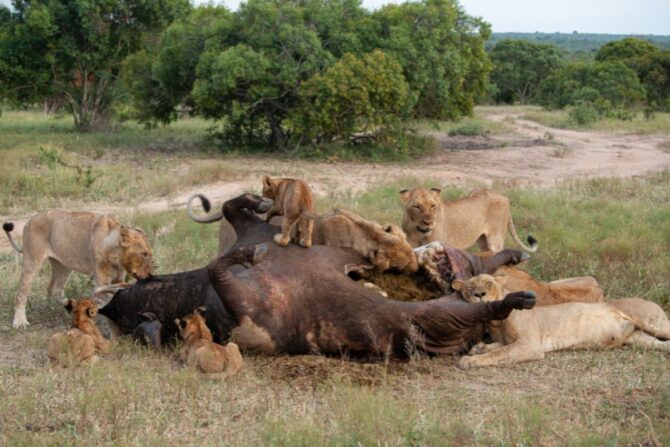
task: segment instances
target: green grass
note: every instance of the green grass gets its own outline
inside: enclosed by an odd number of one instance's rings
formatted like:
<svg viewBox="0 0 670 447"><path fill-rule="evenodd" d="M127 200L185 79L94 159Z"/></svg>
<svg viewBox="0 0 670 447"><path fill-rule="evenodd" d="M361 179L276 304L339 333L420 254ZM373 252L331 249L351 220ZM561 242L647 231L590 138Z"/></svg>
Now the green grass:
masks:
<svg viewBox="0 0 670 447"><path fill-rule="evenodd" d="M548 354L545 360L506 367L459 371L453 357L415 357L407 363L356 363L317 356L287 357L246 354L242 373L226 382L212 382L181 366L170 351L157 352L138 347L125 338L115 343L112 352L91 368L63 370L49 368L46 357L47 338L68 326L68 317L57 300L44 298L49 272L46 267L33 286L27 315L33 325L23 332L10 329L14 298L21 271L20 258L13 253L0 255L0 445L289 445L457 445L670 445L670 379L668 354L629 348L600 351L568 351ZM516 228L522 238L533 233L541 245L526 267L544 281L579 275L594 275L610 298L639 295L670 309L670 171L642 178L575 181L547 189L520 189L503 182L494 187L510 197ZM140 151L134 159L129 148L103 149L99 159L107 159L120 151L117 180L94 195L77 189L77 181L70 168L48 168L48 161L30 144L61 148L69 163L84 163L96 159L78 146L67 150L63 141L48 141L50 133L26 136L23 143L0 150L22 161L2 171L1 186L5 176L40 172L51 180L51 184L1 192L10 196L15 209L30 210L38 203L130 202L117 188L134 197L161 189L165 194L195 183L217 181L221 170L293 175L311 169L318 172L318 166L303 162L281 166L273 160L242 159L214 161L169 153ZM200 225L189 220L182 209L146 215L129 210L118 213L120 220L144 227L153 247L159 272L167 273L205 266L217 252L217 225ZM342 206L381 222L399 222L403 212L397 191L404 187L439 185L429 178L395 177L360 193L343 193L334 187L318 197L318 210ZM74 273L66 288L67 297L88 295L92 284L88 277ZM466 193L466 189L448 187L442 196L455 199ZM176 156L185 164L178 173L170 170ZM147 176L145 184L133 178L133 174ZM60 199L41 198L42 194L64 197ZM132 139L119 134L119 141Z"/></svg>
<svg viewBox="0 0 670 447"><path fill-rule="evenodd" d="M437 131L444 132L451 136L462 135L467 136L490 135L497 135L509 133L511 129L502 122L494 121L484 118L483 115L488 109L483 109L477 108L475 116L464 118L458 121L444 122L446 121L435 121L425 120L415 123L416 128L422 132L433 132Z"/></svg>
<svg viewBox="0 0 670 447"><path fill-rule="evenodd" d="M521 117L523 119L534 121L549 127L560 128L585 129L596 130L606 132L619 132L649 135L653 134L666 135L670 135L670 113L657 113L650 119L645 119L642 113L636 114L632 120L625 120L610 118L599 119L593 123L583 126L578 125L571 120L567 112L563 110L557 110L551 111L534 108L529 111L523 113Z"/></svg>

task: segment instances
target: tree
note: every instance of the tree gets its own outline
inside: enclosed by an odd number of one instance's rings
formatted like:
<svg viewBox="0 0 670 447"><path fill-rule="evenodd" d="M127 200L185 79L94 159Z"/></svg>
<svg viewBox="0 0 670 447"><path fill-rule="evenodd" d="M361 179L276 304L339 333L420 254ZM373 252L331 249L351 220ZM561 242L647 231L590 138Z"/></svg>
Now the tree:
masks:
<svg viewBox="0 0 670 447"><path fill-rule="evenodd" d="M660 50L649 41L630 37L619 40L606 43L599 49L595 57L596 62L614 62L619 61L627 64L636 59L659 51Z"/></svg>
<svg viewBox="0 0 670 447"><path fill-rule="evenodd" d="M388 4L373 13L372 18L379 24L377 33L372 40L372 49L377 48L394 57L402 65L404 75L408 82L415 106L413 112L415 116L439 119L455 119L472 113L476 97L484 93L491 65L484 50L484 42L490 37L490 26L480 19L467 16L456 0L422 0L415 2L406 2L398 5Z"/></svg>
<svg viewBox="0 0 670 447"><path fill-rule="evenodd" d="M411 109L409 88L402 73L402 67L391 57L378 49L360 58L349 53L322 74L318 74L302 84L300 90L302 105L296 109L292 117L296 132L307 140L328 141L337 138L341 138L350 143L355 133L361 133L360 138L371 138L380 143L391 136Z"/></svg>
<svg viewBox="0 0 670 447"><path fill-rule="evenodd" d="M564 57L558 48L552 45L538 44L526 41L507 39L498 42L492 50L490 56L494 67L490 76L490 80L496 87L497 92L494 98L496 102L512 103L516 100L523 104L533 100L540 82L566 63Z"/></svg>
<svg viewBox="0 0 670 447"><path fill-rule="evenodd" d="M647 102L651 109L670 111L670 51L658 51L639 58L638 73L640 80L644 86L647 94Z"/></svg>
<svg viewBox="0 0 670 447"><path fill-rule="evenodd" d="M106 123L117 85L121 62L130 54L139 49L147 33L159 31L176 16L187 13L189 8L188 0L14 0L9 17L6 8L0 15L4 17L0 25L0 77L3 81L0 92L3 98L16 102L30 102L47 99L60 99L68 106L78 130L89 131Z"/></svg>
<svg viewBox="0 0 670 447"><path fill-rule="evenodd" d="M573 63L557 71L542 82L539 89L538 102L543 105L552 108L561 108L586 102L595 106L603 114L614 108L629 108L637 106L644 102L645 92L634 71L629 68L621 62L602 62L600 63Z"/></svg>

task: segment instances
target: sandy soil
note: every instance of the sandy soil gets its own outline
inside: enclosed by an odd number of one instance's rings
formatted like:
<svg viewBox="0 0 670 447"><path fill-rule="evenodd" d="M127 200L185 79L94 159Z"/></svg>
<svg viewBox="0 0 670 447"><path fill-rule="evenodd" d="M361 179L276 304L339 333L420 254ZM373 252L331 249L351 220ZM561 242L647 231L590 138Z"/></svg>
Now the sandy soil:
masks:
<svg viewBox="0 0 670 447"><path fill-rule="evenodd" d="M668 138L644 135L553 129L534 122L520 119L518 113L502 110L489 113L486 118L504 123L512 132L500 136L452 137L443 132L427 132L436 139L438 149L434 155L406 164L337 163L294 161L273 161L273 169L302 175L311 185L316 194L324 195L331 192L357 194L370 187L403 178L431 178L439 185L476 185L489 186L502 183L530 187L549 187L568 180L601 177L631 177L670 169L670 153L663 152L657 146ZM133 206L133 211L144 213L184 207L189 196L195 192L202 192L217 204L243 192L258 189L258 175L240 181L215 183L189 190L172 197L151 198ZM86 204L82 209L111 213L128 210L128 206L111 206L107 204ZM0 216L0 221L13 220L17 227L16 233L20 234L28 216ZM245 164L262 172L267 161L260 159L245 159ZM13 251L4 235L0 240L0 254Z"/></svg>

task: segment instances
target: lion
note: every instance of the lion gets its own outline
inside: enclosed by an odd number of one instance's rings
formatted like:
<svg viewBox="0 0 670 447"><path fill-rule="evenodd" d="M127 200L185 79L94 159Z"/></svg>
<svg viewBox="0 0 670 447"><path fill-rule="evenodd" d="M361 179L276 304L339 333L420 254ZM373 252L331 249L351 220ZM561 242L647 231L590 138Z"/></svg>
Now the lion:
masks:
<svg viewBox="0 0 670 447"><path fill-rule="evenodd" d="M306 248L311 247L315 208L312 192L306 182L300 179L286 178L274 178L264 175L262 179L262 196L275 201L265 217L268 222L275 216L283 215L282 233L275 235L274 240L279 246L286 246L292 239L292 232L297 223L296 239L299 244Z"/></svg>
<svg viewBox="0 0 670 447"><path fill-rule="evenodd" d="M188 365L211 378L226 378L236 374L241 368L243 361L237 344L231 342L223 346L213 342L213 337L205 322L204 313L207 309L202 306L195 309L193 313L175 321L181 336L184 340L184 345L180 353L180 359Z"/></svg>
<svg viewBox="0 0 670 447"><path fill-rule="evenodd" d="M73 314L71 329L64 333L55 334L50 338L47 350L47 354L51 362L62 367L84 365L91 365L98 360L97 354L107 354L110 349L110 344L101 334L94 320L98 312L98 305L92 299L82 299L78 301L70 299L65 304L65 308Z"/></svg>
<svg viewBox="0 0 670 447"><path fill-rule="evenodd" d="M525 361L542 359L547 352L575 348L604 348L631 345L670 352L670 321L662 309L655 303L638 298L628 298L610 302L594 303L571 302L539 307L522 312L513 311L506 320L490 322L489 327L494 343L486 345L480 343L471 350L469 355L460 359L459 365L464 368L516 363ZM481 302L501 300L508 293L494 276L488 275L479 275L458 286L465 300L469 302Z"/></svg>
<svg viewBox="0 0 670 447"><path fill-rule="evenodd" d="M605 302L604 294L596 279L591 276L587 276L567 278L548 282L543 282L535 280L529 273L515 266L503 266L494 273L497 282L500 283L505 290L523 290L536 292L537 298L537 305L541 306L569 302Z"/></svg>
<svg viewBox="0 0 670 447"><path fill-rule="evenodd" d="M368 259L376 269L383 271L391 269L408 272L416 272L419 267L417 259L402 230L397 226L390 224L383 226L375 222L367 220L350 211L335 208L331 213L316 217L312 239L314 244L325 245L352 249Z"/></svg>
<svg viewBox="0 0 670 447"><path fill-rule="evenodd" d="M534 253L537 249L537 242L532 236L528 236L528 247L518 237L511 215L509 201L506 197L491 190L475 190L466 197L452 201L441 201L441 189L433 188L429 190L422 188L416 188L412 190L404 189L399 191L400 197L405 205L405 212L402 222L402 228L405 232L411 245L415 247L421 246L433 241L439 241L460 249L465 249L476 243L482 251L498 252L504 249L505 238L508 230L516 243L526 251Z"/></svg>
<svg viewBox="0 0 670 447"><path fill-rule="evenodd" d="M96 286L111 284L123 281L126 273L137 279L148 278L153 272L152 252L145 234L142 230L122 225L111 215L88 212L73 212L57 210L48 210L35 215L26 224L23 231L23 247L19 247L13 239L11 233L14 228L13 223L4 223L3 228L16 252L24 254L20 286L15 299L15 309L13 323L14 328L28 327L29 323L26 317L26 305L32 282L47 259L51 265L52 275L47 291L48 295L63 297L64 287L72 270L93 276Z"/></svg>

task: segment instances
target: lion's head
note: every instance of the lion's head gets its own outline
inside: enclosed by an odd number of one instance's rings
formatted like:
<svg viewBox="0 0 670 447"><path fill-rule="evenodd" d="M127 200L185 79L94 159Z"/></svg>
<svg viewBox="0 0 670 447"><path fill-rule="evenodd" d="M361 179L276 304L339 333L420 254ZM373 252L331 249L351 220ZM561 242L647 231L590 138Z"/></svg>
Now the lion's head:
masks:
<svg viewBox="0 0 670 447"><path fill-rule="evenodd" d="M267 175L263 175L262 180L262 196L271 199L276 199L276 195L278 186L280 182L285 179L273 179Z"/></svg>
<svg viewBox="0 0 670 447"><path fill-rule="evenodd" d="M68 299L64 304L65 309L73 314L72 327L81 328L87 323L91 322L96 316L98 312L98 305L93 299L81 299L77 301L73 299Z"/></svg>
<svg viewBox="0 0 670 447"><path fill-rule="evenodd" d="M388 224L383 227L384 233L380 238L378 247L373 250L370 257L376 267L383 271L392 269L409 272L416 272L419 266L417 259L410 245L407 240L405 233L398 227L392 224Z"/></svg>
<svg viewBox="0 0 670 447"><path fill-rule="evenodd" d="M204 313L206 309L203 305L194 310L194 312L180 319L175 319L175 322L179 330L180 336L185 340L194 340L203 339L211 341L213 340L211 332L205 323Z"/></svg>
<svg viewBox="0 0 670 447"><path fill-rule="evenodd" d="M145 233L139 229L122 226L120 229L120 246L122 250L121 263L127 273L137 279L145 279L153 274L153 261L152 252Z"/></svg>
<svg viewBox="0 0 670 447"><path fill-rule="evenodd" d="M420 233L427 235L431 233L436 223L436 216L441 203L441 189L437 188L426 189L422 188L416 188L412 190L403 189L399 192L401 199L405 205L406 214L411 221L415 229Z"/></svg>
<svg viewBox="0 0 670 447"><path fill-rule="evenodd" d="M451 285L452 288L460 293L465 300L472 303L481 302L485 302L501 300L505 297L505 292L502 286L493 275L486 274L481 274L465 281L459 280L454 280Z"/></svg>

